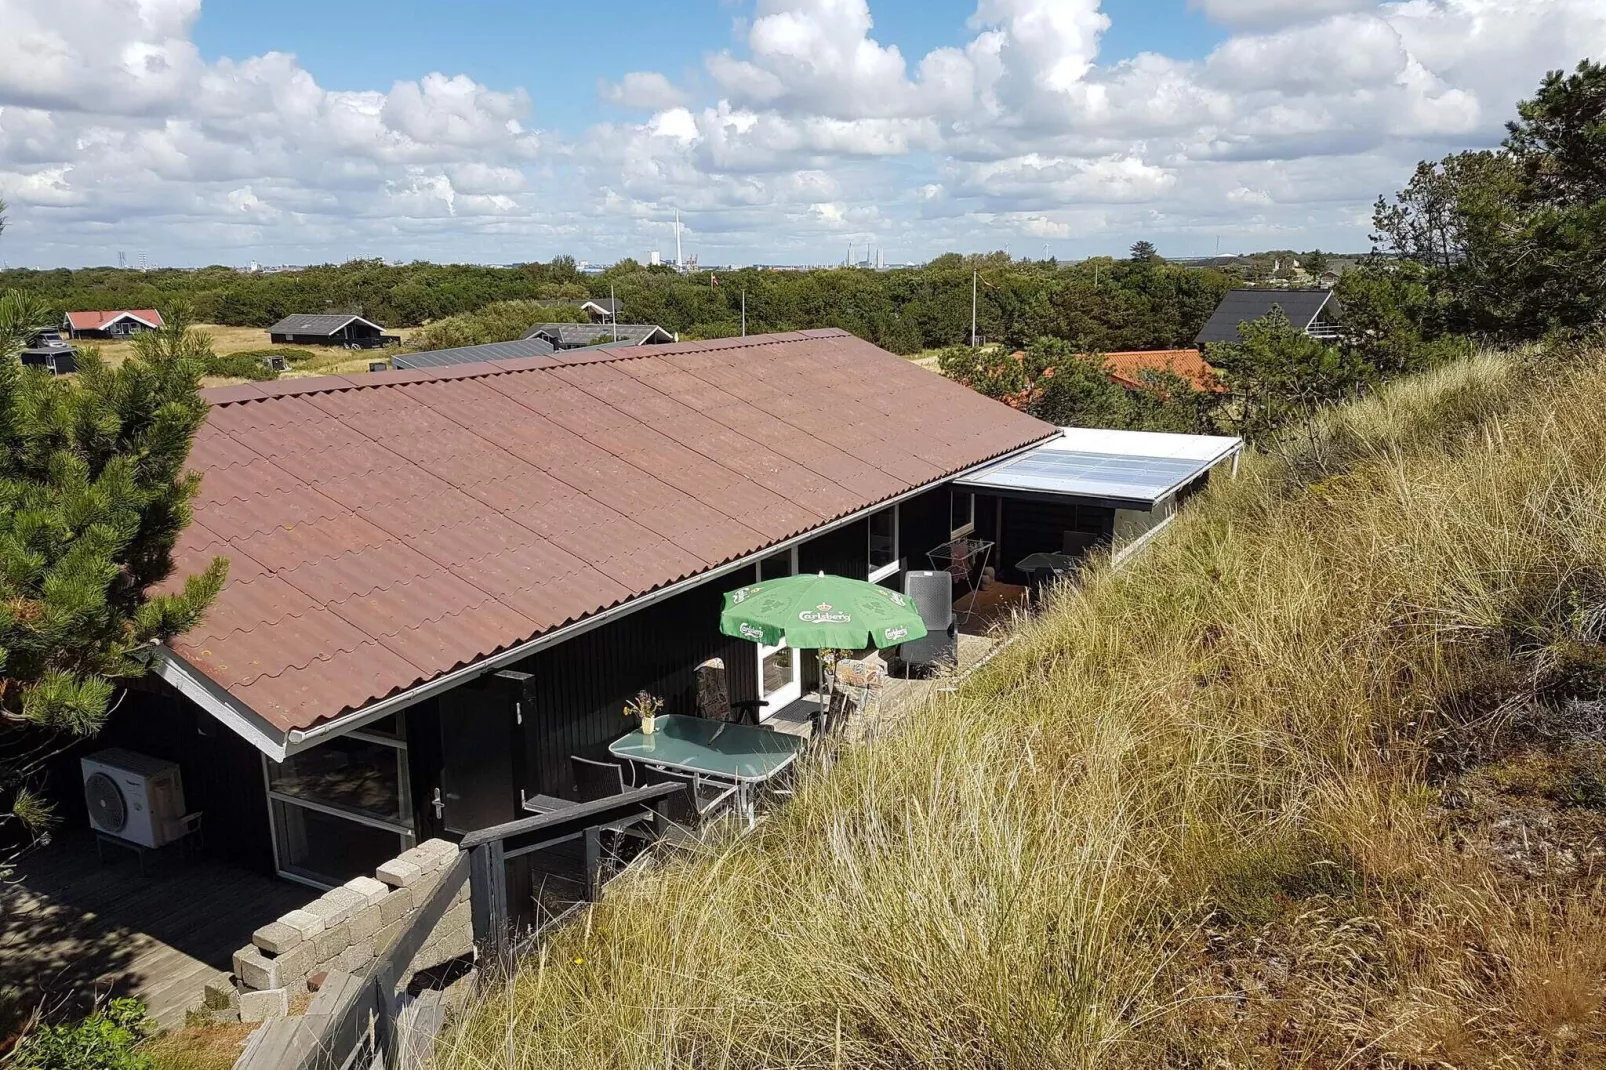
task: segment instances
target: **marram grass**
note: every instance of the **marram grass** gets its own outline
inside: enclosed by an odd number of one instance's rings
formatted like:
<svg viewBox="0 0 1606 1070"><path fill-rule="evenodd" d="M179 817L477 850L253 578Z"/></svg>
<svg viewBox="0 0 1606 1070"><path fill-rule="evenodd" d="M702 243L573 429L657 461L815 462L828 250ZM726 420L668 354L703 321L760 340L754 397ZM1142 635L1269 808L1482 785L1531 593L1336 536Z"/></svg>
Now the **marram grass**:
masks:
<svg viewBox="0 0 1606 1070"><path fill-rule="evenodd" d="M1606 588L1606 367L1590 355L1559 371L1526 357L1487 355L1387 389L1296 434L1196 501L1141 558L1065 594L990 665L895 731L806 770L795 798L756 832L615 882L605 900L480 998L444 1039L437 1063L451 1070L502 1068L1603 1066L1601 1003L1606 927L1594 871L1514 880L1478 825L1452 824L1445 786L1491 757L1522 709L1541 704L1594 644Z"/></svg>

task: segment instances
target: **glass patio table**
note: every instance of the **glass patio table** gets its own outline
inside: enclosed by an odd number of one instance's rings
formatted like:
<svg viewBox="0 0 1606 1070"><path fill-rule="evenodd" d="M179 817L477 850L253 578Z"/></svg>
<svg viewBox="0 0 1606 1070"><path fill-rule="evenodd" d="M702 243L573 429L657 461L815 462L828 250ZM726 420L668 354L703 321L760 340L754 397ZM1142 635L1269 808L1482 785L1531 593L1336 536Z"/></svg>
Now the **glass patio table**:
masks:
<svg viewBox="0 0 1606 1070"><path fill-rule="evenodd" d="M806 744L805 738L750 726L681 715L659 715L655 732L647 736L639 728L610 743L609 751L616 758L692 776L695 786L704 780L732 786L738 806L751 825L754 819L751 789L774 778L794 762Z"/></svg>

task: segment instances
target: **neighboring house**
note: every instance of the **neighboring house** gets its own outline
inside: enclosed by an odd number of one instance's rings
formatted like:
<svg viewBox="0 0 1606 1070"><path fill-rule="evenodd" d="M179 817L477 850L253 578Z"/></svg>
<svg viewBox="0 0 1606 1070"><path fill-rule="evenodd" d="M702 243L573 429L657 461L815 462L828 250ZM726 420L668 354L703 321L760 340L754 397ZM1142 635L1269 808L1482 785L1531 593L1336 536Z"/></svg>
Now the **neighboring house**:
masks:
<svg viewBox="0 0 1606 1070"><path fill-rule="evenodd" d="M579 307L590 315L593 322L617 322L618 315L622 307L622 302L612 298L599 298L585 301Z"/></svg>
<svg viewBox="0 0 1606 1070"><path fill-rule="evenodd" d="M1239 325L1266 317L1276 307L1282 308L1295 328L1315 338L1332 339L1339 337L1342 311L1330 289L1236 289L1228 292L1195 341L1198 348L1210 343L1236 343L1242 341Z"/></svg>
<svg viewBox="0 0 1606 1070"><path fill-rule="evenodd" d="M1217 378L1215 369L1205 362L1197 349L1131 351L1104 354L1105 369L1110 378L1119 384L1132 389L1145 389L1148 385L1143 377L1145 372L1173 374L1189 382L1194 390L1219 391L1223 389Z"/></svg>
<svg viewBox="0 0 1606 1070"><path fill-rule="evenodd" d="M64 340L59 330L53 328L38 332L29 341L27 346L17 354L23 366L43 368L53 375L71 373L77 370L78 350Z"/></svg>
<svg viewBox="0 0 1606 1070"><path fill-rule="evenodd" d="M383 327L360 316L349 314L298 314L285 317L269 328L271 341L276 344L309 345L334 345L349 348L374 348L400 343L400 336L386 335Z"/></svg>
<svg viewBox="0 0 1606 1070"><path fill-rule="evenodd" d="M511 360L550 355L555 352L554 347L542 337L395 355L390 361L392 369L414 369Z"/></svg>
<svg viewBox="0 0 1606 1070"><path fill-rule="evenodd" d="M66 345L29 346L19 352L19 359L24 366L43 368L54 375L71 373L77 370L77 349Z"/></svg>
<svg viewBox="0 0 1606 1070"><path fill-rule="evenodd" d="M525 338L544 338L556 349L573 349L605 343L609 345L632 346L662 345L675 340L675 336L662 328L650 323L538 323L523 333Z"/></svg>
<svg viewBox="0 0 1606 1070"><path fill-rule="evenodd" d="M929 569L928 552L959 536L991 540L1004 578L1024 556L1147 536L1240 445L1233 439L1058 430L835 329L218 388L205 392L211 407L190 459L202 478L191 522L176 546L173 585L219 554L231 560L229 579L202 625L156 651L155 682L130 693L100 741L179 762L189 811L205 811L208 846L235 862L324 887L346 881L429 836L456 836L522 815L523 799L539 794L574 797L570 756L597 758L630 727L620 710L642 688L665 699L672 713L692 710L697 665L721 657L734 700L762 699L773 716L815 686L815 656L725 637L717 628L723 592L765 578L818 570L903 587L907 570Z"/></svg>
<svg viewBox="0 0 1606 1070"><path fill-rule="evenodd" d="M155 309L135 309L130 310L75 311L66 313L64 328L72 338L122 338L142 331L160 328L163 324L162 316Z"/></svg>

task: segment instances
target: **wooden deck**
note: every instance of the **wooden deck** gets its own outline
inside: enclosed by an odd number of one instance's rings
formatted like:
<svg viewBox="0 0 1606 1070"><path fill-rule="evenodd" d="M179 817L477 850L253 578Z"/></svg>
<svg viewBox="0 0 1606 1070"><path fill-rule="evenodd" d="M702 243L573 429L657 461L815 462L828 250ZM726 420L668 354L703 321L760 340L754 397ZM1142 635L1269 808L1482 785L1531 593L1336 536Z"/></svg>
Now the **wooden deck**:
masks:
<svg viewBox="0 0 1606 1070"><path fill-rule="evenodd" d="M98 993L139 996L162 1027L183 1026L185 1011L199 1005L204 985L229 973L233 952L248 943L254 929L316 896L311 889L201 858L185 861L169 850L149 858L144 877L132 852L108 848L104 865L97 858L93 838L86 832L67 832L49 846L24 858L11 884L0 885L0 987L14 987L54 1008L61 1000L91 998Z"/></svg>

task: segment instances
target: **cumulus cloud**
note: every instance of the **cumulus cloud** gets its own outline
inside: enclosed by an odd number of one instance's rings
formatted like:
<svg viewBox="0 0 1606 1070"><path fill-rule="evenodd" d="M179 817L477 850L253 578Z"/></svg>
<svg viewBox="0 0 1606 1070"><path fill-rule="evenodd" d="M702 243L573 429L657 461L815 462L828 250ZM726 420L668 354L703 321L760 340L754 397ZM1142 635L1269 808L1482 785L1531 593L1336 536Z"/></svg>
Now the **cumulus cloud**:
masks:
<svg viewBox="0 0 1606 1070"><path fill-rule="evenodd" d="M1236 27L1256 27L1279 26L1302 22L1315 21L1331 15L1376 9L1379 0L1189 0L1189 7L1203 12L1213 20Z"/></svg>
<svg viewBox="0 0 1606 1070"><path fill-rule="evenodd" d="M805 259L844 240L873 239L900 259L1024 238L1082 242L1075 252L1124 247L1135 230L1185 243L1223 232L1286 237L1290 244L1362 246L1370 200L1401 182L1414 159L1496 142L1514 101L1531 91L1545 71L1606 50L1606 7L1592 0L1189 0L1230 34L1208 57L1188 61L1153 52L1111 63L1100 52L1117 10L1099 0L979 0L952 44L911 56L877 33L873 0L759 0L726 48L710 41L701 90L655 71L599 72L598 98L638 115L562 134L531 125L538 104L525 89L491 89L464 72L441 72L357 91L328 90L286 52L208 62L192 41L200 0L0 0L0 195L13 204L4 254L43 263L106 262L113 239L176 261L332 257L373 254L515 260L567 251L603 260L663 244L676 208L695 216L696 238L736 259Z"/></svg>
<svg viewBox="0 0 1606 1070"><path fill-rule="evenodd" d="M686 102L686 95L680 90L662 73L649 71L626 73L617 83L604 80L598 85L601 98L610 103L632 109L658 110L680 106Z"/></svg>

